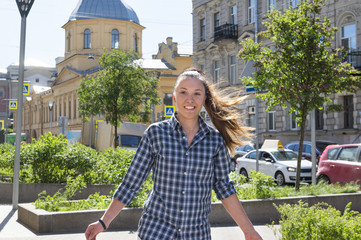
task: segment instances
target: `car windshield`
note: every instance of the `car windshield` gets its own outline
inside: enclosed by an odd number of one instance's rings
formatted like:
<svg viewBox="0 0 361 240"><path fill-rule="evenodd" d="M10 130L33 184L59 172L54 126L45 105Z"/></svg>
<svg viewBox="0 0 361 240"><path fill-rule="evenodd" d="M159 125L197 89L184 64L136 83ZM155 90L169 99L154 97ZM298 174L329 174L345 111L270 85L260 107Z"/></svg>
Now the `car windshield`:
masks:
<svg viewBox="0 0 361 240"><path fill-rule="evenodd" d="M275 152L271 152L278 161L282 161L297 160L297 153L296 153L292 151L273 151Z"/></svg>

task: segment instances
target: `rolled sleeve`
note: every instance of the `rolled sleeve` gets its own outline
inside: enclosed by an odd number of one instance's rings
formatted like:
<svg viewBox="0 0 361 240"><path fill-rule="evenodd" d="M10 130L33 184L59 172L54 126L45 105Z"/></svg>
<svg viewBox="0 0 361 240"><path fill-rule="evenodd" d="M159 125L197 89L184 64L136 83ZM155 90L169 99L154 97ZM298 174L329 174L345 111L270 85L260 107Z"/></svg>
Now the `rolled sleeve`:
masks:
<svg viewBox="0 0 361 240"><path fill-rule="evenodd" d="M122 182L118 187L116 191L113 196L116 199L127 205L129 205L136 196L136 195L143 183L146 178L149 174L151 170L153 164L153 160L151 148L151 142L149 139L149 133L148 129L143 136L135 155L125 176Z"/></svg>
<svg viewBox="0 0 361 240"><path fill-rule="evenodd" d="M220 145L218 152L214 157L214 168L215 166L214 173L215 174L214 179L213 188L215 192L218 199L221 200L227 198L233 194L236 193L233 183L228 176L230 171L230 157L224 142Z"/></svg>

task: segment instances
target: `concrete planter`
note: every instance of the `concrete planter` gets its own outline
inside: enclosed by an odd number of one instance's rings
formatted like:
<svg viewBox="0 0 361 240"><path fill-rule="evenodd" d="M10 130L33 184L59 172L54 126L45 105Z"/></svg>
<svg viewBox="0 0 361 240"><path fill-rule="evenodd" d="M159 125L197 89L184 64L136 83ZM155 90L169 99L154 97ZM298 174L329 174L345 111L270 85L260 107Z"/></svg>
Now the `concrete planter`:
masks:
<svg viewBox="0 0 361 240"><path fill-rule="evenodd" d="M46 190L47 194L52 196L61 188L65 189L65 184L60 184L38 183L19 183L19 203L23 203L34 202L38 198L38 194L45 190ZM88 196L97 192L101 195L109 195L110 191L114 188L113 185L88 185L87 188L83 189L82 192L75 195L73 199L86 199ZM12 203L12 198L13 184L11 183L0 183L0 203Z"/></svg>
<svg viewBox="0 0 361 240"><path fill-rule="evenodd" d="M89 223L94 222L102 216L105 210L94 210L63 212L49 212L37 209L31 204L19 204L18 213L18 220L36 233L47 233L77 231L83 232ZM361 213L361 192L349 194L341 194L314 196L292 197L274 199L252 200L242 200L241 202L251 221L255 224L266 224L280 219L279 214L272 204L280 205L285 203L296 204L300 200L309 203L310 206L320 202L328 203L337 209L343 211L346 205L352 201L352 209ZM138 222L142 212L143 208L125 208L114 220L108 229L127 230L133 230L137 228ZM214 203L212 206L212 211L209 217L209 220L212 226L219 225L235 225L234 221L223 207L222 203Z"/></svg>

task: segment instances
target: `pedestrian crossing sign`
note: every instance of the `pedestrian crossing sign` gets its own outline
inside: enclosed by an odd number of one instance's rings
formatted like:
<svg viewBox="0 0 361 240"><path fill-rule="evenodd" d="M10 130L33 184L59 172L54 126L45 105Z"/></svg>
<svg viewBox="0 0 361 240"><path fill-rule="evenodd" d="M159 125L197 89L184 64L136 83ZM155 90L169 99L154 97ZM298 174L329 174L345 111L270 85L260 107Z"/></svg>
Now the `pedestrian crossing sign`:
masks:
<svg viewBox="0 0 361 240"><path fill-rule="evenodd" d="M9 109L12 110L16 110L17 108L17 101L9 101Z"/></svg>
<svg viewBox="0 0 361 240"><path fill-rule="evenodd" d="M30 95L30 84L23 84L23 95Z"/></svg>
<svg viewBox="0 0 361 240"><path fill-rule="evenodd" d="M164 106L164 117L172 117L172 116L175 111L175 106Z"/></svg>
<svg viewBox="0 0 361 240"><path fill-rule="evenodd" d="M3 130L4 128L4 120L0 120L0 130Z"/></svg>

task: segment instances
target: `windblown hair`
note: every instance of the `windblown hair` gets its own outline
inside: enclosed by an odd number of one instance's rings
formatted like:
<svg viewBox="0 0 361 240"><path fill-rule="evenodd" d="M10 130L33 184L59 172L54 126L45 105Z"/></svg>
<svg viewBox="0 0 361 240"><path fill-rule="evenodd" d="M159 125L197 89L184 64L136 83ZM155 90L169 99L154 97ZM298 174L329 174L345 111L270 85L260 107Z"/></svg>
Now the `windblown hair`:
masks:
<svg viewBox="0 0 361 240"><path fill-rule="evenodd" d="M238 96L232 99L230 97L222 95L221 92L217 91L214 85L210 85L207 80L205 75L200 69L194 68L189 68L180 74L176 82L175 89L183 79L190 77L199 79L203 83L205 90L206 98L204 106L213 124L216 128L221 134L225 141L227 147L233 155L235 146L244 145L247 141L244 139L251 139L252 136L250 132L251 128L242 126L241 122L243 118L239 109L235 106L243 100Z"/></svg>

